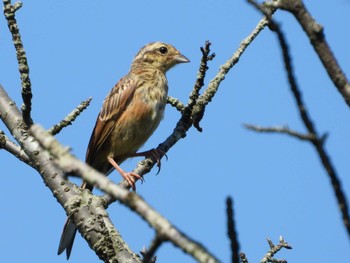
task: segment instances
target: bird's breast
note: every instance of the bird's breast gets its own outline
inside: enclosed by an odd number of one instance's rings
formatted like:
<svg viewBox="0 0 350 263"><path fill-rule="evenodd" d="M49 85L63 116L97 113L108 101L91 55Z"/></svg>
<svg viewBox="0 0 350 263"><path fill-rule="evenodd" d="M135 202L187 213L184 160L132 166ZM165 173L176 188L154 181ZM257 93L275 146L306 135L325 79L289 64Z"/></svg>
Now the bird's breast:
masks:
<svg viewBox="0 0 350 263"><path fill-rule="evenodd" d="M112 147L115 149L115 154L120 155L127 153L136 152L147 140L153 133L158 126L163 116L166 103L168 89L166 79L153 84L148 81L144 83L140 83L140 85L134 94L134 97L129 105L117 121L116 128L111 135L117 139L113 140L117 144Z"/></svg>

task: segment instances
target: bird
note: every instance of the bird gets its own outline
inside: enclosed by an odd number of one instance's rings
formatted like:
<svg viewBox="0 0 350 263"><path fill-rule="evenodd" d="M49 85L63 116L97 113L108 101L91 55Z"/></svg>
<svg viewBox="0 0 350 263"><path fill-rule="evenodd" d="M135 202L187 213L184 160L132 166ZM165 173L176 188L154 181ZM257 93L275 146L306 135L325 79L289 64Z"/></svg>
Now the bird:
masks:
<svg viewBox="0 0 350 263"><path fill-rule="evenodd" d="M119 165L128 158L136 156L159 156L154 149L140 153L137 152L154 132L158 126L163 117L167 99L168 89L168 82L165 73L177 64L190 62L190 60L183 55L173 46L169 44L161 42L152 42L141 48L132 61L129 72L117 82L106 97L103 103L90 138L86 153L85 162L93 168L107 176L115 169L119 172L122 177L127 181L132 189L135 190L135 180L140 179L142 180L141 176L133 172L125 172ZM77 229L72 220L68 217L61 236L58 251L58 256L66 250L67 261L69 259L73 245ZM81 188L93 191L93 186L84 181Z"/></svg>

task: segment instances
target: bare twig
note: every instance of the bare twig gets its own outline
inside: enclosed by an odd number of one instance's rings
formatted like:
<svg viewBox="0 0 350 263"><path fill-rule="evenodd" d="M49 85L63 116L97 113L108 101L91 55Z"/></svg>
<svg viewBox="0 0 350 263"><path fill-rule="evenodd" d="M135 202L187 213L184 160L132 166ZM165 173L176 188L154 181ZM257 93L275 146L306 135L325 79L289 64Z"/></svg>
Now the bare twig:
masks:
<svg viewBox="0 0 350 263"><path fill-rule="evenodd" d="M15 13L22 5L19 1L12 6L10 0L3 0L4 8L4 14L6 18L9 29L12 35L12 39L16 50L16 54L19 67L20 76L22 85L22 92L23 104L21 108L24 120L28 127L34 122L31 117L31 113L32 101L31 103L32 96L31 83L29 75L29 68L26 55L21 38L18 27L15 17Z"/></svg>
<svg viewBox="0 0 350 263"><path fill-rule="evenodd" d="M204 81L206 74L207 70L209 69L208 65L208 61L210 61L215 57L215 53L210 54L210 47L211 43L209 41L205 41L205 46L200 48L202 55L200 66L197 76L197 79L194 87L191 94L190 95L190 99L188 104L191 109L196 105L198 104L199 93L201 89L204 85ZM199 125L199 123L203 117L204 115L205 107L200 107L198 111L193 110L191 118L194 126L201 133L202 129Z"/></svg>
<svg viewBox="0 0 350 263"><path fill-rule="evenodd" d="M0 130L0 149L4 149L16 157L20 160L29 165L33 167L33 164L25 153L20 146L19 146L8 138L2 130Z"/></svg>
<svg viewBox="0 0 350 263"><path fill-rule="evenodd" d="M312 141L316 140L316 137L313 135L315 134L303 134L299 132L292 130L288 127L287 126L277 127L264 127L248 124L244 124L245 128L246 128L253 131L267 133L275 133L286 134L301 140L306 141Z"/></svg>
<svg viewBox="0 0 350 263"><path fill-rule="evenodd" d="M230 241L231 253L231 262L234 263L239 263L240 261L239 245L238 238L235 226L234 215L233 205L233 201L231 197L227 197L226 202L227 225L228 232L228 236L231 242Z"/></svg>
<svg viewBox="0 0 350 263"><path fill-rule="evenodd" d="M88 107L92 99L91 97L86 100L82 102L71 112L58 124L57 124L52 127L47 131L53 135L54 135L58 134L63 128L69 126L67 125L71 125L74 120Z"/></svg>
<svg viewBox="0 0 350 263"><path fill-rule="evenodd" d="M246 253L242 253L241 251L240 256L240 258L242 263L249 263L247 258L245 254Z"/></svg>
<svg viewBox="0 0 350 263"><path fill-rule="evenodd" d="M193 110L193 116L200 115L204 112L204 109L208 103L212 100L216 93L219 87L220 83L224 80L226 75L230 70L239 60L242 55L247 48L262 30L267 26L272 15L275 12L276 8L271 8L269 14L264 16L259 22L256 27L251 33L251 34L242 41L239 47L235 53L220 67L219 71L215 77L211 80L207 88L204 92L199 98Z"/></svg>
<svg viewBox="0 0 350 263"><path fill-rule="evenodd" d="M208 41L206 41L204 47L199 48L201 49L202 55L199 69L197 74L197 78L193 89L192 90L191 94L190 94L188 103L185 107L185 105L177 99L169 96L168 95L167 102L168 103L182 113L184 113L186 107L188 112L192 111L199 97L199 94L200 90L204 85L204 81L206 74L206 73L209 68L207 65L209 60L211 60L215 57L215 53L211 54L210 53L210 47L211 43ZM200 130L199 123L200 119L196 117L197 121L195 127L199 130Z"/></svg>
<svg viewBox="0 0 350 263"><path fill-rule="evenodd" d="M156 252L164 241L161 236L160 236L156 234L155 238L153 240L148 250L144 249L143 253L142 251L143 259L142 263L155 263L157 258L155 255Z"/></svg>
<svg viewBox="0 0 350 263"><path fill-rule="evenodd" d="M171 105L171 106L175 108L180 112L182 113L184 111L185 105L179 100L173 97L169 96L167 98L167 103Z"/></svg>
<svg viewBox="0 0 350 263"><path fill-rule="evenodd" d="M328 74L330 78L340 93L343 97L348 106L350 106L350 85L349 81L337 61L331 49L328 44L324 34L323 26L318 23L308 11L302 0L281 0L268 4L275 7L283 9L293 14L304 30Z"/></svg>
<svg viewBox="0 0 350 263"><path fill-rule="evenodd" d="M292 247L284 240L282 236L280 236L279 243L280 244L274 245L273 242L269 239L267 239L267 241L270 247L270 249L260 262L263 263L271 262L280 263L287 263L287 261L285 260L279 260L274 258L274 255L283 248L288 249L292 249Z"/></svg>

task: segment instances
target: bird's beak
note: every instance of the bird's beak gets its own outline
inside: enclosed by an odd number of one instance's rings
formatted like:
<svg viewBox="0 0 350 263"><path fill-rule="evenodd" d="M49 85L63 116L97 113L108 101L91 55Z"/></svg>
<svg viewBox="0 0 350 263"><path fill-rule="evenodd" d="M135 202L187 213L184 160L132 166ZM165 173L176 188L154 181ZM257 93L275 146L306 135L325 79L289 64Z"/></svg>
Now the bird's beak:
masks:
<svg viewBox="0 0 350 263"><path fill-rule="evenodd" d="M174 57L174 60L178 63L186 63L190 62L190 60L180 53L178 54Z"/></svg>

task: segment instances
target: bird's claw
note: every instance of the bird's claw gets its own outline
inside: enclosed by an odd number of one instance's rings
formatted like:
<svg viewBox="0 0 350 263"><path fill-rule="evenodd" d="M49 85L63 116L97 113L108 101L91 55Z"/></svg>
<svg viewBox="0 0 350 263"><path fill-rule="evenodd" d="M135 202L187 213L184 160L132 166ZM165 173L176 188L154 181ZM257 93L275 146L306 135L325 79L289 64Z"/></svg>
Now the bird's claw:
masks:
<svg viewBox="0 0 350 263"><path fill-rule="evenodd" d="M140 180L143 184L144 180L143 177L133 172L123 172L125 173L120 173L121 175L128 183L133 190L134 191L136 191L136 185L135 185L136 180L137 180ZM136 179L135 181L135 177Z"/></svg>
<svg viewBox="0 0 350 263"><path fill-rule="evenodd" d="M158 149L153 148L153 149L143 152L136 153L136 154L132 156L143 156L147 158L151 158L155 160L157 164L158 170L156 174L157 175L158 175L161 169L161 159L164 155L165 156L167 161L168 159L168 157L165 152L157 148Z"/></svg>

